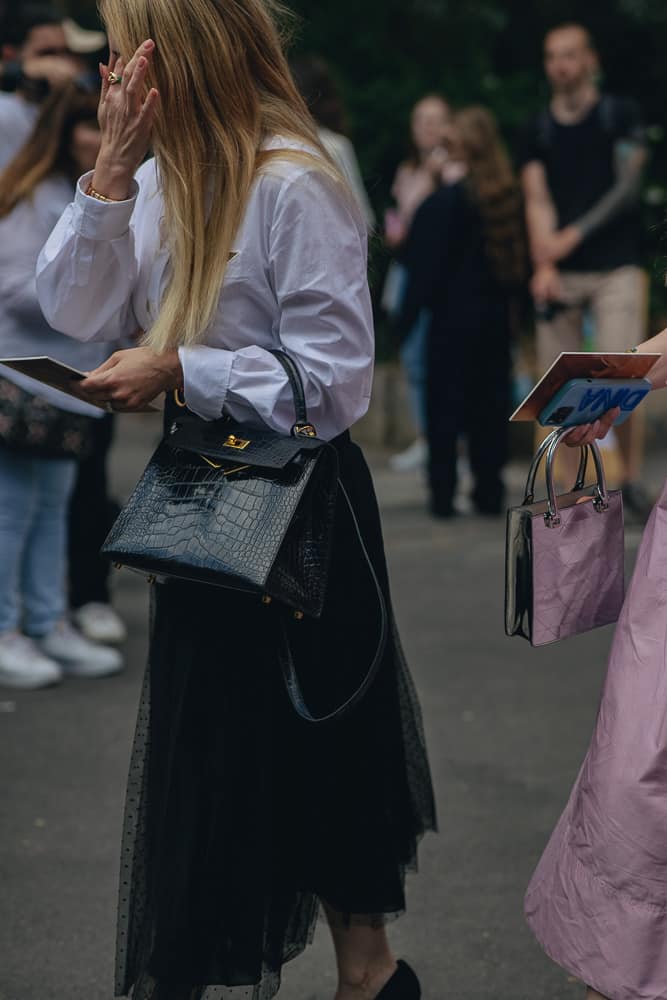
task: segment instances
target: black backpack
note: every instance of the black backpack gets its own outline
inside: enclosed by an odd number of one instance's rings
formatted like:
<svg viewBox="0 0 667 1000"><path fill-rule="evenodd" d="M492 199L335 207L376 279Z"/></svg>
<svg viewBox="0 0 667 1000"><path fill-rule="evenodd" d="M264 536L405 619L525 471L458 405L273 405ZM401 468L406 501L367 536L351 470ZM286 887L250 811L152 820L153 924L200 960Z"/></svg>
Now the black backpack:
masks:
<svg viewBox="0 0 667 1000"><path fill-rule="evenodd" d="M604 94L600 99L598 110L600 123L605 134L611 138L623 130L622 100L614 96ZM538 142L543 152L552 148L555 137L555 122L549 109L545 108L539 113L537 121L537 132Z"/></svg>

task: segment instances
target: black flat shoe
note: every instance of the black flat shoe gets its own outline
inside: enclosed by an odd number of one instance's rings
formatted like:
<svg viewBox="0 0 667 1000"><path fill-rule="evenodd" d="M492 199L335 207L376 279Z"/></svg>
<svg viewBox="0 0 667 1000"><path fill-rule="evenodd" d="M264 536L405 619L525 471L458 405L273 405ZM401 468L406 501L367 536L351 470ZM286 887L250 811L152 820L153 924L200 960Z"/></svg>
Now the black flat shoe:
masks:
<svg viewBox="0 0 667 1000"><path fill-rule="evenodd" d="M421 1000L421 990L420 983L414 971L405 961L399 960L395 972L377 996L375 1000Z"/></svg>

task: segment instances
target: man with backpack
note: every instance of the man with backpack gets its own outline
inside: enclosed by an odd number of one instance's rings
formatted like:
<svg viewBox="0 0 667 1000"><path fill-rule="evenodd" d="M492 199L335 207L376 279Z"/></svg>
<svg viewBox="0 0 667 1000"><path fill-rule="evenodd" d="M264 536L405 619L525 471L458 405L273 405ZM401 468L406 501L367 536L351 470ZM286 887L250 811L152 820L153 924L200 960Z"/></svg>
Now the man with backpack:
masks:
<svg viewBox="0 0 667 1000"><path fill-rule="evenodd" d="M600 93L596 80L600 67L590 32L579 24L563 24L548 33L545 40L545 70L552 92L552 101L525 128L520 147L520 164L533 266L532 291L537 310L537 351L539 367L543 372L562 351L582 351L585 315L593 318L596 350L621 352L645 339L647 284L640 263L640 184L648 152L638 109L632 100ZM616 430L623 464L623 491L627 509L641 517L647 516L650 506L639 480L643 430L636 415Z"/></svg>

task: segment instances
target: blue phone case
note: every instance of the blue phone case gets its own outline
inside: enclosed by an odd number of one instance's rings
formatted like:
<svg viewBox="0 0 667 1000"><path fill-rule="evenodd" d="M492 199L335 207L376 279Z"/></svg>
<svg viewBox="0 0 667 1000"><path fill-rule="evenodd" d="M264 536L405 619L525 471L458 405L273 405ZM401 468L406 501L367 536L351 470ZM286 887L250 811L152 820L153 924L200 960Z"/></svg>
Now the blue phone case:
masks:
<svg viewBox="0 0 667 1000"><path fill-rule="evenodd" d="M614 426L621 424L652 389L651 383L646 379L592 379L572 379L561 388L539 415L538 420L541 425L550 427L573 426L593 422L613 407L620 407L621 413L615 421Z"/></svg>

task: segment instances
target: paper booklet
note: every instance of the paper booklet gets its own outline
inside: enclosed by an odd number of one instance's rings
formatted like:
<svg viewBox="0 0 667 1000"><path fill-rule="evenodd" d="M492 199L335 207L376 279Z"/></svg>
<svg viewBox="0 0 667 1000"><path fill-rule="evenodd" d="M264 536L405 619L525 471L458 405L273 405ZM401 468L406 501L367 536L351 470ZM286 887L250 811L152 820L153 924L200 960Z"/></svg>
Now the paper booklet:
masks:
<svg viewBox="0 0 667 1000"><path fill-rule="evenodd" d="M0 358L0 363L36 380L89 404L96 406L78 388L78 383L86 378L87 373L80 371L50 357L46 356L34 356L18 358ZM136 412L153 412L161 409L158 399Z"/></svg>
<svg viewBox="0 0 667 1000"><path fill-rule="evenodd" d="M551 366L511 416L510 421L535 421L554 396L569 380L579 378L597 378L620 379L645 378L662 354L565 352L560 354Z"/></svg>

